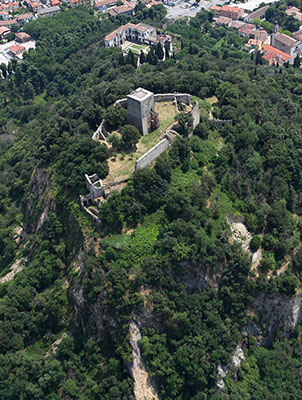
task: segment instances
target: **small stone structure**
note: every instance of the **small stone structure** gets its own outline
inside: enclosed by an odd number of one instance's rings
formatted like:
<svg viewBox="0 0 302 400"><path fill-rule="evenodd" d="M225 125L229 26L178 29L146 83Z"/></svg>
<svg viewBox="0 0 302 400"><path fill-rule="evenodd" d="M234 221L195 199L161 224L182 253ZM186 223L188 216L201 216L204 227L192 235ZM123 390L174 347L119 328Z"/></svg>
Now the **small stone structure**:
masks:
<svg viewBox="0 0 302 400"><path fill-rule="evenodd" d="M144 135L147 135L152 127L152 118L154 118L156 114L155 112L154 95L153 93L145 89L141 88L137 88L136 90L130 93L127 97L127 104L128 114L127 119L129 123L137 127L140 132Z"/></svg>
<svg viewBox="0 0 302 400"><path fill-rule="evenodd" d="M135 171L139 169L144 168L150 164L161 154L166 150L168 149L170 145L168 140L165 138L158 143L146 153L137 160L135 167Z"/></svg>
<svg viewBox="0 0 302 400"><path fill-rule="evenodd" d="M82 207L84 207L88 204L94 200L103 196L104 196L104 189L102 181L98 176L97 174L90 175L86 174L85 175L86 186L89 190L89 194L80 197Z"/></svg>

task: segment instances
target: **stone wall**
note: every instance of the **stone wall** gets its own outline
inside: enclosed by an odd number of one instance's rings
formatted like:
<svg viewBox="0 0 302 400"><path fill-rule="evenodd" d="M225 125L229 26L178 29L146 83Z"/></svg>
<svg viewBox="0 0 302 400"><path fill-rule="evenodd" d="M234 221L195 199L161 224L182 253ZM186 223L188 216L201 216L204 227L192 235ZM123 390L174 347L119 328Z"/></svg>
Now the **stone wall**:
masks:
<svg viewBox="0 0 302 400"><path fill-rule="evenodd" d="M199 124L200 120L200 116L199 105L197 101L195 101L193 108L191 112L191 116L193 117L193 130Z"/></svg>
<svg viewBox="0 0 302 400"><path fill-rule="evenodd" d="M167 93L163 94L154 94L154 100L155 102L170 101L174 101L175 98L177 101L178 102L182 102L188 104L188 105L191 104L191 96L190 94L176 93Z"/></svg>
<svg viewBox="0 0 302 400"><path fill-rule="evenodd" d="M127 98L123 98L118 100L114 103L114 108L118 103L121 107L126 108L127 108Z"/></svg>
<svg viewBox="0 0 302 400"><path fill-rule="evenodd" d="M97 129L94 133L92 137L93 140L97 141L102 140L106 140L106 138L109 134L109 133L105 128L104 123L105 125L105 121L103 120Z"/></svg>
<svg viewBox="0 0 302 400"><path fill-rule="evenodd" d="M157 144L141 157L137 160L135 167L135 170L139 169L144 168L150 164L162 153L169 148L170 145L167 139L164 139Z"/></svg>

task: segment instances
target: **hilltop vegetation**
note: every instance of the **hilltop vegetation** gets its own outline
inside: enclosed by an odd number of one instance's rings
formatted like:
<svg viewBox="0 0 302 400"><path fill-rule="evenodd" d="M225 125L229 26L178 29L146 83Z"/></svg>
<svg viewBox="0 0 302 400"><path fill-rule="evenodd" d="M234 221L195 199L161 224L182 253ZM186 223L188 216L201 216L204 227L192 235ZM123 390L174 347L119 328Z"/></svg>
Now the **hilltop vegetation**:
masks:
<svg viewBox="0 0 302 400"><path fill-rule="evenodd" d="M15 69L15 73L0 82L0 271L3 277L16 259L24 258L25 267L11 281L0 285L0 399L133 399L133 382L126 367L131 355L129 342L129 322L133 319L140 320L142 337L140 345L149 373L156 379L160 399L301 399L301 382L299 362L301 342L301 327L288 331L288 340L275 331L267 348L258 346L255 337L243 335L243 329L251 318L258 324L261 334L266 335L260 315L252 315L253 300L261 294L290 297L301 290L302 255L301 238L302 192L302 119L301 112L302 74L292 67L281 69L256 64L243 49L243 43L235 31L210 26L211 15L203 11L190 21L182 20L170 26L168 30L182 36L180 48L175 57L153 64L145 63L138 70L131 64L120 65L120 49L104 49L102 38L117 25L109 21L100 22L83 7L27 24L27 31L37 38L37 51L31 51ZM215 118L232 120L232 124L219 127L205 113L191 138L179 137L168 153L161 156L153 167L138 171L120 193L112 194L100 209L101 226L94 226L79 206L79 195L85 193L84 174L97 172L104 179L108 173L108 148L91 140L92 134L112 104L139 86L155 92L187 92L203 100L212 96L212 112ZM230 215L244 215L249 229L258 238L252 243L255 248L262 246L263 258L257 271L251 271L251 256L235 241L230 241L231 231L226 219ZM230 366L231 354L239 343L243 346L247 356L234 381L232 372L227 376L224 392L217 391L217 365ZM23 224L27 237L20 245L15 241L15 228Z"/></svg>

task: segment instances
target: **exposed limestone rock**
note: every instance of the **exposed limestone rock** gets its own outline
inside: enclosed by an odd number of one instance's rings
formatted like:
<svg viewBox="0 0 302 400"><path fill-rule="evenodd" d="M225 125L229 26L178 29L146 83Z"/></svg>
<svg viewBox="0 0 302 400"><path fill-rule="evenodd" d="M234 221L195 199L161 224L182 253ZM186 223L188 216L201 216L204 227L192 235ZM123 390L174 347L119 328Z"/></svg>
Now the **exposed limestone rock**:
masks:
<svg viewBox="0 0 302 400"><path fill-rule="evenodd" d="M26 237L26 233L23 227L21 226L17 226L14 230L14 236L13 238L16 244L19 245Z"/></svg>
<svg viewBox="0 0 302 400"><path fill-rule="evenodd" d="M223 390L225 386L225 384L223 378L225 378L228 372L228 368L225 366L218 365L218 369L217 374L218 374L217 387L221 390Z"/></svg>
<svg viewBox="0 0 302 400"><path fill-rule="evenodd" d="M298 324L302 322L302 295L300 294L290 298L286 296L261 294L255 299L251 308L251 312L255 315L259 315L260 319L259 322L252 319L249 322L245 327L243 331L244 334L255 336L260 344L267 346L273 341L277 332L281 332L284 337L288 336L291 329L295 328Z"/></svg>
<svg viewBox="0 0 302 400"><path fill-rule="evenodd" d="M15 275L23 269L27 261L25 258L20 258L12 265L11 270L10 272L0 279L0 284L2 284L9 281L13 279Z"/></svg>
<svg viewBox="0 0 302 400"><path fill-rule="evenodd" d="M232 238L242 244L243 249L250 252L250 248L249 247L252 236L250 232L247 229L243 222L238 222L235 220L229 217L228 221L230 224L231 229L232 233Z"/></svg>
<svg viewBox="0 0 302 400"><path fill-rule="evenodd" d="M50 353L55 354L56 354L57 349L62 340L67 337L67 333L65 331L51 346L50 352L47 352L45 356L47 357L50 356Z"/></svg>
<svg viewBox="0 0 302 400"><path fill-rule="evenodd" d="M246 359L245 358L243 351L243 350L239 345L237 346L232 358L232 362L235 368L239 368L241 364L242 360Z"/></svg>
<svg viewBox="0 0 302 400"><path fill-rule="evenodd" d="M134 380L134 393L136 400L158 400L158 397L155 385L152 379L148 374L143 358L141 355L139 346L138 342L141 338L141 334L138 325L133 321L132 321L129 328L130 336L130 343L132 350L132 362L130 366L130 373Z"/></svg>

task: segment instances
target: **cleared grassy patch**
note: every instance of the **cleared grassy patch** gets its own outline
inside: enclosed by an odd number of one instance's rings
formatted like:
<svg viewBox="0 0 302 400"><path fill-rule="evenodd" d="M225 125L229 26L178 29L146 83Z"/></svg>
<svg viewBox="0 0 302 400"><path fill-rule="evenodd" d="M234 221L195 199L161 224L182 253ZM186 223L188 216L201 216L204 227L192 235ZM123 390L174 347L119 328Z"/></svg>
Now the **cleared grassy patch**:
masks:
<svg viewBox="0 0 302 400"><path fill-rule="evenodd" d="M216 103L218 103L218 98L215 96L211 96L213 97L206 98L205 101L211 104L211 106L215 104Z"/></svg>
<svg viewBox="0 0 302 400"><path fill-rule="evenodd" d="M103 245L112 247L119 250L126 249L129 244L131 240L131 235L125 234L116 234L102 239L102 243Z"/></svg>
<svg viewBox="0 0 302 400"><path fill-rule="evenodd" d="M153 254L156 241L159 234L159 229L163 222L165 218L165 214L163 210L159 210L156 212L146 217L142 225L137 228L134 233L125 254L125 258L133 263L138 263L144 258Z"/></svg>

